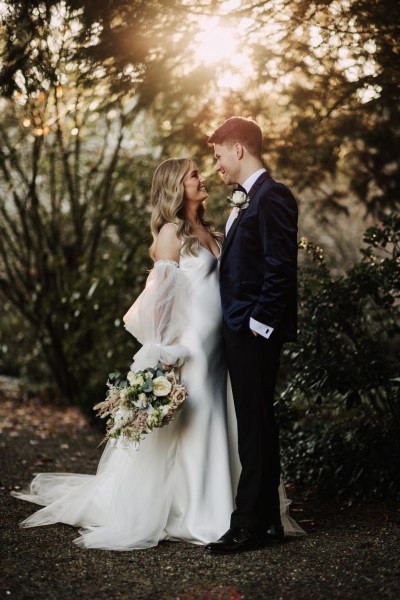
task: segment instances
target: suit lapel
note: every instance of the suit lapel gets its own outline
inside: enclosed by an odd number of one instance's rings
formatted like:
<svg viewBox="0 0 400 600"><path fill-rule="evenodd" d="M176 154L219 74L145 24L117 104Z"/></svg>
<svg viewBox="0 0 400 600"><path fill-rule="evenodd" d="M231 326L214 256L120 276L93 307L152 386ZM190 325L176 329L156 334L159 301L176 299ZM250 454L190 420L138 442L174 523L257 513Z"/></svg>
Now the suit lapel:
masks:
<svg viewBox="0 0 400 600"><path fill-rule="evenodd" d="M244 213L246 209L240 211L237 217L232 224L225 239L222 250L221 257L221 261L226 252L231 243L237 228ZM253 185L250 190L248 195L250 200L250 202L257 192L264 181L271 177L268 172L263 172Z"/></svg>

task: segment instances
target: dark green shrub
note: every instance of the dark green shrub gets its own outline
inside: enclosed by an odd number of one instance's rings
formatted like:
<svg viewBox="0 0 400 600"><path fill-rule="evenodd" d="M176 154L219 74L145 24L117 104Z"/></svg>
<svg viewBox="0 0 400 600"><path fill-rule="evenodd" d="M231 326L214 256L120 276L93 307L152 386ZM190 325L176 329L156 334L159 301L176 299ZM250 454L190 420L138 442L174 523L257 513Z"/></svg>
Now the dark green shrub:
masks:
<svg viewBox="0 0 400 600"><path fill-rule="evenodd" d="M295 427L291 429L284 428L282 432L282 462L284 478L299 485L306 490L313 490L321 497L328 499L345 499L350 502L359 502L365 500L388 500L396 502L400 501L400 479L398 475L400 466L400 445L398 433L398 424L391 416L379 417L372 413L369 417L365 414L343 420L331 418L310 417L297 422Z"/></svg>
<svg viewBox="0 0 400 600"><path fill-rule="evenodd" d="M300 339L285 350L284 365L285 380L281 384L281 401L278 405L281 424L284 472L289 480L317 490L320 495L358 500L369 498L400 498L398 471L400 466L400 439L398 434L400 418L400 214L394 213L383 217L380 224L366 231L364 241L369 245L362 251L363 259L343 276L333 277L327 269L322 250L307 241L302 241L301 246L312 258L312 266L302 268L300 280Z"/></svg>
<svg viewBox="0 0 400 600"><path fill-rule="evenodd" d="M400 420L399 384L400 379L400 214L393 213L383 218L381 225L367 230L364 239L369 245L362 251L363 259L343 276L333 278L326 267L320 250L307 242L300 243L312 256L317 267L302 270L300 278L300 333L298 341L285 349L287 380L282 393L283 398L313 412L323 406L331 408L341 406L341 410L351 409L355 407L373 409L380 414L390 414Z"/></svg>

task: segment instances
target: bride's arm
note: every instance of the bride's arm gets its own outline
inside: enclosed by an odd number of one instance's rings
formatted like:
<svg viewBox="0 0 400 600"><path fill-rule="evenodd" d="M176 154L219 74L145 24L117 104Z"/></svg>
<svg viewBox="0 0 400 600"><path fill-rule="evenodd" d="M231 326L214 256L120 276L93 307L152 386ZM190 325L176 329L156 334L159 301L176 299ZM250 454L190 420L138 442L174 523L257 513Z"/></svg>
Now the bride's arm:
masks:
<svg viewBox="0 0 400 600"><path fill-rule="evenodd" d="M165 223L161 229L156 240L155 248L154 252L155 256L155 261L162 260L171 260L179 264L181 242L178 238L176 232L176 226L171 223Z"/></svg>
<svg viewBox="0 0 400 600"><path fill-rule="evenodd" d="M180 248L181 244L176 234L176 226L171 223L166 223L161 228L156 241L154 250L155 268L161 265L165 261L172 261L179 265L180 257ZM168 281L170 274L168 270L164 271L161 275L161 268L158 274L159 285L167 283L164 297L155 306L155 320L159 325L159 339L166 339L167 335L167 331L170 326L170 322L172 317L173 307L176 302L176 290L169 289L174 283Z"/></svg>
<svg viewBox="0 0 400 600"><path fill-rule="evenodd" d="M133 364L131 368L136 371L155 365L159 361L168 364L182 364L189 354L188 349L178 343L186 322L187 297L189 282L179 267L179 260L180 242L176 236L176 227L171 224L165 224L157 239L155 250L155 264L147 280L145 289L124 317L125 327L143 346L135 356Z"/></svg>

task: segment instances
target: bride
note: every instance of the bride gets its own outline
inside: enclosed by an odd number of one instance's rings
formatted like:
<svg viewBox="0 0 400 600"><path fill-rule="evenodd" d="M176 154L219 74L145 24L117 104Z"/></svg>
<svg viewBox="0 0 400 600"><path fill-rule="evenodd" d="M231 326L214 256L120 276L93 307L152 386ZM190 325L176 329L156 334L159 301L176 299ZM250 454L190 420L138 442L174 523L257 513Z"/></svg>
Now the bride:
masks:
<svg viewBox="0 0 400 600"><path fill-rule="evenodd" d="M107 443L95 475L55 473L40 473L31 482L29 490L12 495L45 506L21 523L24 528L61 522L79 527L79 537L73 542L82 547L115 550L129 550L156 546L160 540L178 540L205 545L228 530L240 468L237 451L235 415L230 392L227 399L227 371L222 348L222 321L218 279L219 259L222 237L205 217L203 204L207 197L204 180L193 161L186 159L168 159L159 165L154 174L151 193L153 243L150 250L154 263L144 290L124 317L125 327L142 345L131 367L133 371L145 369L158 363L179 365L180 375L189 395L177 417L167 425L145 436L137 451L133 445ZM281 488L281 515L285 533L298 533L302 530L287 514L287 501Z"/></svg>

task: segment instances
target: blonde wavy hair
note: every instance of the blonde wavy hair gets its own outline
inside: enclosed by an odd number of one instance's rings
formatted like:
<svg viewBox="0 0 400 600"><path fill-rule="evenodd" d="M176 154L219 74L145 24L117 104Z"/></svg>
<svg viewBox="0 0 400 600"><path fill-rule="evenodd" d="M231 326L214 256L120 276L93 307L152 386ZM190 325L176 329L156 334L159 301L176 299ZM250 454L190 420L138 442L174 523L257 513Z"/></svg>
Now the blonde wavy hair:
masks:
<svg viewBox="0 0 400 600"><path fill-rule="evenodd" d="M151 191L151 200L152 212L150 225L153 241L149 253L154 261L155 244L160 230L165 223L174 223L177 227L177 238L183 241L182 248L183 252L194 255L198 255L199 242L197 238L191 234L189 221L185 219L184 210L185 202L183 181L194 161L187 158L171 158L162 162L156 169L153 176ZM223 235L215 230L215 226L212 221L204 217L205 209L201 204L198 211L198 220L215 239L222 241Z"/></svg>

